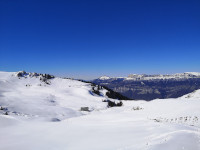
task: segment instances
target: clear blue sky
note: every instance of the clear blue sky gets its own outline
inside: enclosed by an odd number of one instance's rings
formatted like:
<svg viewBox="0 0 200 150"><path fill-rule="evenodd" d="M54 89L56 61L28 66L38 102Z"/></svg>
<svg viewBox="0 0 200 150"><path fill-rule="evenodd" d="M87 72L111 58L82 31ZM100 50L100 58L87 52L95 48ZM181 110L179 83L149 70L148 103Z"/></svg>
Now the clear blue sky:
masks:
<svg viewBox="0 0 200 150"><path fill-rule="evenodd" d="M5 71L13 71L24 70L32 72L50 73L54 75L88 79L98 77L102 75L115 76L126 76L131 73L146 73L148 74L186 72L187 71L195 71L200 72L200 0L128 0L114 1L106 0L79 1L73 0L45 0L0 0L0 70Z"/></svg>

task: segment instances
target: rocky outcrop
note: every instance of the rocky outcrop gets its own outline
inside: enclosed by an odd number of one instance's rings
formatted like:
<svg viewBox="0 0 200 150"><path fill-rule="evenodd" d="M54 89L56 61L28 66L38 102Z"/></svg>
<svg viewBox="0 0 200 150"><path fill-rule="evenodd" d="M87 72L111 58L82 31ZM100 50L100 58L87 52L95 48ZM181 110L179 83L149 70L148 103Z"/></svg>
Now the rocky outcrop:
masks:
<svg viewBox="0 0 200 150"><path fill-rule="evenodd" d="M48 74L34 73L28 73L24 71L20 71L16 73L16 76L20 78L24 77L25 78L30 77L34 77L38 78L39 77L41 81L47 83L45 84L50 84L49 78L50 79L56 78L52 75Z"/></svg>

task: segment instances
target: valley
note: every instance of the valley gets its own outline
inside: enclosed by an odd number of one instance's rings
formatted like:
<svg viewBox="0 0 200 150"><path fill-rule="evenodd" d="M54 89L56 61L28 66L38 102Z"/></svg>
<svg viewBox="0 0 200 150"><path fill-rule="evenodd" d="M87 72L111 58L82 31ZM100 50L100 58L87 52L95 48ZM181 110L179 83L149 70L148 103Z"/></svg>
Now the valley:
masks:
<svg viewBox="0 0 200 150"><path fill-rule="evenodd" d="M131 99L136 100L147 100L147 101L155 99L177 98L189 93L190 93L200 88L200 74L198 73L181 73L183 74L165 75L130 75L127 77L112 78L108 77L103 77L96 79L92 81L96 84L107 87Z"/></svg>

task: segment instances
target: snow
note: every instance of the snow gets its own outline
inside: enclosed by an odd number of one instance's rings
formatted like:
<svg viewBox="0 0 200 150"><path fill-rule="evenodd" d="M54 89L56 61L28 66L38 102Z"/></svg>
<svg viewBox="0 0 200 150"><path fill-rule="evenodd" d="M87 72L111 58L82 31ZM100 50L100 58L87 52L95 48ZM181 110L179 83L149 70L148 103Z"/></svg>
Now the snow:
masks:
<svg viewBox="0 0 200 150"><path fill-rule="evenodd" d="M186 74L190 74L196 76L200 76L200 73L198 72L185 72Z"/></svg>
<svg viewBox="0 0 200 150"><path fill-rule="evenodd" d="M10 115L19 116L17 117L25 116L26 118L43 119L51 120L53 118L57 118L61 120L68 118L82 115L80 108L85 106L90 107L93 109L101 109L106 107L106 104L101 101L107 97L103 96L93 96L91 93L91 86L90 84L68 79L56 78L50 80L50 85L47 84L39 79L39 77L29 77L29 76L18 78L16 74L10 73L6 74L1 72L0 77L1 81L0 82L0 96L1 98L0 105L8 109Z"/></svg>
<svg viewBox="0 0 200 150"><path fill-rule="evenodd" d="M103 80L107 80L111 78L107 76L103 76L98 79Z"/></svg>
<svg viewBox="0 0 200 150"><path fill-rule="evenodd" d="M171 79L178 80L185 79L196 78L200 78L200 73L196 72L187 72L183 73L179 73L175 74L168 75L170 74L164 75L160 74L158 75L154 75L138 74L131 74L127 77L110 77L104 76L97 79L102 80L108 80L110 79L115 80L119 79L128 80L135 80L133 81L138 80L136 81L145 80L167 80Z"/></svg>
<svg viewBox="0 0 200 150"><path fill-rule="evenodd" d="M200 148L200 120L200 89L194 92L177 99L157 99L149 102L143 101L123 101L123 107L106 108L106 103L102 102L102 99L108 99L105 95L105 90L101 90L102 97L91 93L92 88L90 84L74 80L58 78L50 79L50 85L41 82L38 77L30 77L30 76L19 78L14 75L15 73L0 72L0 105L8 110L10 115L3 115L4 110L0 110L0 149L5 150L33 150L37 149L60 150L95 150L146 150L199 150ZM88 112L81 112L79 107L90 107L94 111ZM52 118L58 118L60 121L53 122ZM28 84L31 86L26 86Z"/></svg>

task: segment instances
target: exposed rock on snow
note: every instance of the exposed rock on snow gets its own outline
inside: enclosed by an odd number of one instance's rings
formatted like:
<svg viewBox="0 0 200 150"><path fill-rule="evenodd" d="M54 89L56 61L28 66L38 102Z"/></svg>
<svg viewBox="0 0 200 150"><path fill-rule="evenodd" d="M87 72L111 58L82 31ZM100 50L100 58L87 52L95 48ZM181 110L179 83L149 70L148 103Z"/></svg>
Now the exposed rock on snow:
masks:
<svg viewBox="0 0 200 150"><path fill-rule="evenodd" d="M31 77L39 77L43 79L51 79L56 78L52 75L47 74L35 73L28 73L24 71L18 71L20 72L15 73L17 77L26 77L24 78Z"/></svg>
<svg viewBox="0 0 200 150"><path fill-rule="evenodd" d="M90 112L89 107L81 107L81 109L79 110L84 111L88 111L89 113L89 110Z"/></svg>

